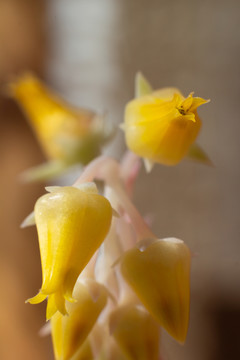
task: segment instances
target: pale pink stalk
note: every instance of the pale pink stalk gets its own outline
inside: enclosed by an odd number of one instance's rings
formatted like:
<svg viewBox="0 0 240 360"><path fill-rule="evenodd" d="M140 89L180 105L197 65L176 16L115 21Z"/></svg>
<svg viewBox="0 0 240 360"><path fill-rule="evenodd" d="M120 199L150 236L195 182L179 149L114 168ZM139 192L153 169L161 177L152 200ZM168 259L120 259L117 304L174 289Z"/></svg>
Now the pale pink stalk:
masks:
<svg viewBox="0 0 240 360"><path fill-rule="evenodd" d="M141 159L139 156L133 153L128 150L129 151L126 151L121 162L121 172L122 178L124 182L126 190L129 196L132 197L133 190L135 181L138 175L141 168L141 163L142 165Z"/></svg>
<svg viewBox="0 0 240 360"><path fill-rule="evenodd" d="M107 185L111 187L114 191L117 196L119 203L124 209L129 216L131 220L133 226L137 234L138 240L149 238L156 238L156 235L154 235L146 223L129 198L123 186L121 176L121 169L119 163L114 159L106 156L102 156L97 158L88 165L85 169L81 175L73 185L77 185L82 183L89 182L93 181L94 178L105 181Z"/></svg>

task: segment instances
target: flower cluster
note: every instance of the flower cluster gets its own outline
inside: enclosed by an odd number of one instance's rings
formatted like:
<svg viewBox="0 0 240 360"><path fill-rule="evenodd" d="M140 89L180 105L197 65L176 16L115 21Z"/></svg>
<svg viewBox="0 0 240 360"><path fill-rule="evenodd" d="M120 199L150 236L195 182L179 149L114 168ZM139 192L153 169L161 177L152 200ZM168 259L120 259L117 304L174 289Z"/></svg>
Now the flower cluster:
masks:
<svg viewBox="0 0 240 360"><path fill-rule="evenodd" d="M24 222L24 226L36 224L39 241L42 269L42 285L39 293L27 301L34 304L47 299L47 308L46 319L50 320L53 345L56 360L146 360L159 360L161 355L160 337L162 327L180 343L184 343L188 331L190 296L190 276L191 254L189 248L182 240L170 237L162 239L155 235L133 204L131 199L134 185L140 168L140 156L144 158L148 168L154 162L170 165L178 163L188 152L198 161L206 162L209 160L200 147L195 147L195 152L190 150L200 129L201 122L196 111L197 107L206 101L191 94L185 99L177 89L170 88L152 92L149 84L142 76L137 75L136 98L126 105L124 128L127 145L133 152L128 151L120 162L110 157L100 156L89 163L73 185L64 187L57 186L47 187L48 194L43 195L36 203L34 211ZM46 142L49 153L57 154L60 146L55 140L59 135L59 125L55 128L48 128L45 116L55 119L52 108L41 102L43 108L36 119L34 101L32 105L33 121L40 131L42 143ZM100 180L104 185L103 195L99 194L94 180ZM61 118L65 109L59 105L61 109L59 114ZM72 135L76 135L74 127Z"/></svg>

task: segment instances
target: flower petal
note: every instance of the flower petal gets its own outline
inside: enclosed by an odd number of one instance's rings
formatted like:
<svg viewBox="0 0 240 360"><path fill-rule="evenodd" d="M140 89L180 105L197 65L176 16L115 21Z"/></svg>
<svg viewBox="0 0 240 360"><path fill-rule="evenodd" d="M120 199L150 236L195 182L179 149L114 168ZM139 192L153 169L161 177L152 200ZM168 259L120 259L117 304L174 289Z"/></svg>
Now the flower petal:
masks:
<svg viewBox="0 0 240 360"><path fill-rule="evenodd" d="M153 91L151 86L150 84L142 74L143 73L139 72L136 74L135 81L135 97L137 98L148 94L152 92Z"/></svg>
<svg viewBox="0 0 240 360"><path fill-rule="evenodd" d="M201 121L196 112L197 107L209 101L198 97L194 97L192 92L186 99L177 88L165 88L151 92L144 91L144 87L141 95L128 103L125 108L124 129L127 147L134 153L151 162L155 162L167 165L175 165L181 161L187 154L188 150L195 140L201 128ZM139 85L142 81L140 77Z"/></svg>
<svg viewBox="0 0 240 360"><path fill-rule="evenodd" d="M110 227L112 216L112 208L108 200L97 193L97 189L95 184L87 183L77 187L54 187L53 192L46 194L39 199L35 206L35 216L39 239L42 269L42 287L39 294L28 302L37 303L43 301L48 295L47 320L58 310L63 314L66 314L65 301L75 302L75 300L72 294L77 279L103 241L107 234Z"/></svg>
<svg viewBox="0 0 240 360"><path fill-rule="evenodd" d="M32 212L25 218L20 226L20 228L24 228L30 226L35 225L35 216L34 211Z"/></svg>
<svg viewBox="0 0 240 360"><path fill-rule="evenodd" d="M148 310L163 327L176 339L180 342L184 342L187 334L189 314L190 290L190 261L191 257L190 252L186 245L178 239L171 239L158 240L153 242L148 246L138 248L134 248L125 253L122 258L121 267L123 275L126 280L136 293L142 302Z"/></svg>
<svg viewBox="0 0 240 360"><path fill-rule="evenodd" d="M33 297L26 300L25 302L28 303L33 304L37 304L42 302L48 297L46 296L48 295L44 294L40 291L37 295Z"/></svg>
<svg viewBox="0 0 240 360"><path fill-rule="evenodd" d="M160 326L155 321L145 310L133 305L127 305L118 308L110 314L110 332L114 337L120 347L129 360L140 360L144 359L159 360Z"/></svg>
<svg viewBox="0 0 240 360"><path fill-rule="evenodd" d="M36 220L38 232L41 255L43 275L43 279L42 292L50 294L59 290L61 286L65 286L64 293L69 289L71 292L78 276L86 265L105 237L109 228L112 215L112 209L109 203L103 196L90 192L84 191L71 187L62 187L57 191L45 195L38 200L35 207Z"/></svg>
<svg viewBox="0 0 240 360"><path fill-rule="evenodd" d="M77 302L73 304L68 303L67 306L68 316L64 316L58 312L51 318L52 336L56 360L67 360L72 358L77 352L86 339L97 319L107 302L107 297L108 297L106 289L101 285L91 280L90 282L85 284L77 283L76 288L74 291L74 296L77 300ZM91 288L94 287L95 294L96 296L94 301L88 289Z"/></svg>
<svg viewBox="0 0 240 360"><path fill-rule="evenodd" d="M204 150L201 147L201 146L196 143L192 144L187 155L189 159L206 165L213 166L213 164L211 160Z"/></svg>

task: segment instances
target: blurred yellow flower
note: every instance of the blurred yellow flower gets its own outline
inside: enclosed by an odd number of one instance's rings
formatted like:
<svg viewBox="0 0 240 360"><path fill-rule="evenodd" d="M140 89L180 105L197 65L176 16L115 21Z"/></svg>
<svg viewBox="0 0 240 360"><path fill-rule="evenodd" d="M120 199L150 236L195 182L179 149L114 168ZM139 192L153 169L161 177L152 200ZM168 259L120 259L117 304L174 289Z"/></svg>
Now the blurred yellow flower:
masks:
<svg viewBox="0 0 240 360"><path fill-rule="evenodd" d="M110 332L123 352L129 360L142 360L146 359L157 360L159 359L160 337L160 327L150 315L147 311L135 305L130 304L119 307L110 314Z"/></svg>
<svg viewBox="0 0 240 360"><path fill-rule="evenodd" d="M170 335L180 342L184 342L187 334L189 317L190 291L190 267L191 255L189 250L182 240L171 238L167 238L162 240L144 240L135 247L124 254L121 261L121 270L125 279L136 293L143 304L150 313Z"/></svg>
<svg viewBox="0 0 240 360"><path fill-rule="evenodd" d="M73 302L72 293L75 284L78 277L102 242L107 234L110 227L112 215L112 209L108 200L97 193L97 189L94 183L85 183L77 188L73 187L58 187L54 188L52 193L44 195L36 202L34 214L38 233L42 267L42 286L40 292L33 298L27 301L33 304L43 301L48 295L47 318L48 320L58 309L62 314L66 314L65 299Z"/></svg>
<svg viewBox="0 0 240 360"><path fill-rule="evenodd" d="M107 127L102 116L97 115L95 112L79 108L76 108L66 103L53 92L48 89L37 77L29 73L22 76L15 81L9 84L11 96L16 100L26 115L30 124L34 131L46 155L50 162L50 166L42 166L40 169L36 168L34 172L27 173L30 179L36 177L43 178L62 171L68 166L77 163L85 164L100 154L101 147L108 139L112 133L111 129Z"/></svg>
<svg viewBox="0 0 240 360"><path fill-rule="evenodd" d="M125 132L126 142L129 149L149 162L155 162L167 165L174 165L181 161L184 156L186 156L191 146L194 142L198 134L201 127L201 121L197 113L196 109L201 105L209 101L198 97L194 97L192 92L186 99L177 88L166 88L152 92L150 86L141 76L136 89L137 98L131 101L126 105L125 114L125 120L123 127Z"/></svg>
<svg viewBox="0 0 240 360"><path fill-rule="evenodd" d="M88 340L86 340L88 335L96 322L101 312L104 308L107 302L108 293L104 286L99 284L93 280L89 280L84 283L77 282L74 292L75 303L67 303L67 311L69 315L65 316L58 312L51 317L51 329L54 351L56 360L67 360L74 359L78 360L83 359L93 359L93 356L90 344Z"/></svg>

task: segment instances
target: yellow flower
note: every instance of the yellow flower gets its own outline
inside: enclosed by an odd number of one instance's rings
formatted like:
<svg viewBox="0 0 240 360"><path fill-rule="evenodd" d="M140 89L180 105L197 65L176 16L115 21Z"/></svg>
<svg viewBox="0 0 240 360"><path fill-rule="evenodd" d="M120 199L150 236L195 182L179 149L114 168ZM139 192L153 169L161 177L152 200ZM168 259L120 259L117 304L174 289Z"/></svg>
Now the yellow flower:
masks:
<svg viewBox="0 0 240 360"><path fill-rule="evenodd" d="M183 241L173 238L168 238L163 240L143 241L136 247L128 251L123 255L121 263L121 269L123 276L138 296L146 308L153 316L169 333L173 337L180 342L184 342L187 334L189 317L190 291L190 265L191 255L189 250Z"/></svg>
<svg viewBox="0 0 240 360"><path fill-rule="evenodd" d="M89 280L84 283L77 282L74 292L75 303L67 303L67 310L69 315L63 315L59 312L53 315L51 319L51 329L54 351L56 360L67 360L74 359L78 360L83 359L93 359L91 347L87 337L97 320L101 312L104 308L107 302L108 293L104 286L99 284L92 280Z"/></svg>
<svg viewBox="0 0 240 360"><path fill-rule="evenodd" d="M125 121L123 127L125 132L126 142L129 149L149 162L155 162L167 165L174 165L181 161L187 154L191 146L194 142L198 134L201 127L201 121L197 113L196 109L201 105L209 101L198 97L194 97L192 92L186 99L177 88L166 88L152 92L149 83L144 83L144 79L140 77L136 91L138 98L131 101L126 105L125 114Z"/></svg>
<svg viewBox="0 0 240 360"><path fill-rule="evenodd" d="M41 302L48 296L47 318L49 319L58 309L62 314L66 314L65 303L65 299L72 301L72 292L77 279L80 274L103 241L110 227L112 215L112 209L108 200L97 193L97 189L94 183L86 183L77 188L73 187L56 187L52 193L44 195L36 202L35 209L35 219L38 233L42 267L42 286L38 295L28 301L33 304Z"/></svg>
<svg viewBox="0 0 240 360"><path fill-rule="evenodd" d="M111 313L110 318L110 332L123 352L129 360L141 360L145 359L158 360L159 356L160 330L159 326L151 316L143 309L134 305L126 305L118 308Z"/></svg>
<svg viewBox="0 0 240 360"><path fill-rule="evenodd" d="M95 157L99 155L102 144L107 141L111 134L111 130L104 125L103 118L91 111L79 108L75 108L66 103L44 85L38 78L31 74L27 73L9 85L10 91L12 96L18 103L26 115L48 159L50 160L50 164L38 168L33 172L27 173L29 178L43 178L62 171L68 166L72 164L79 163L86 164Z"/></svg>

